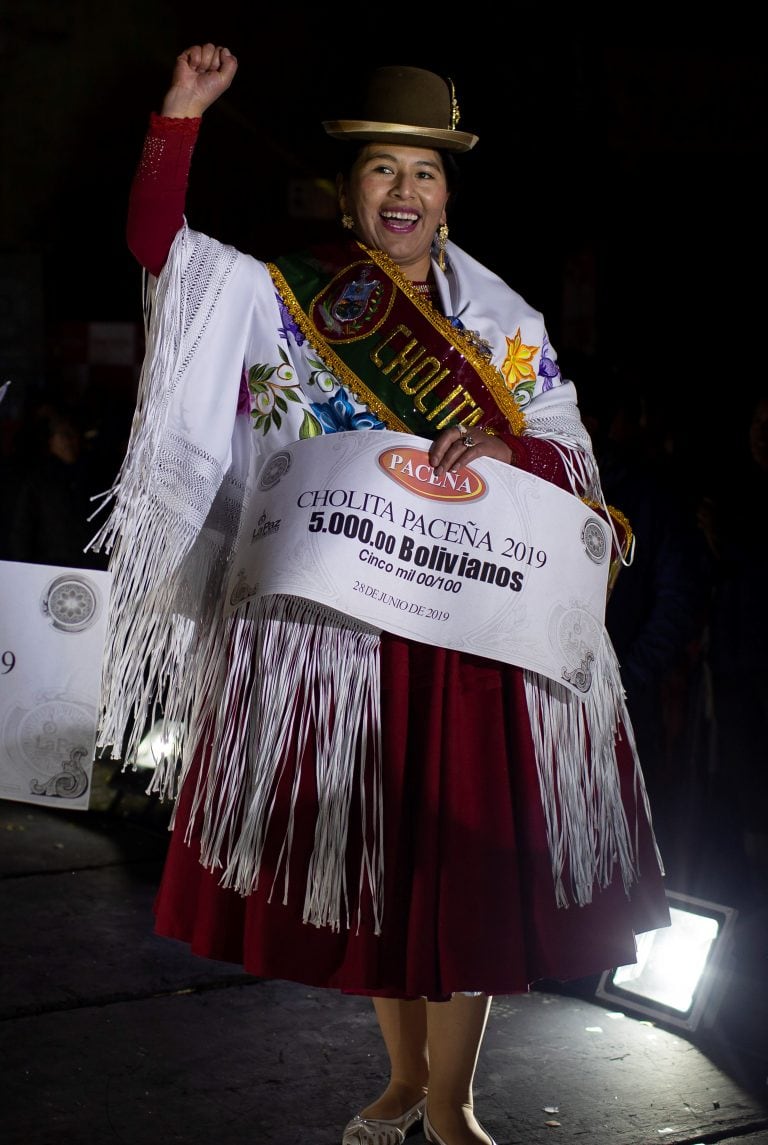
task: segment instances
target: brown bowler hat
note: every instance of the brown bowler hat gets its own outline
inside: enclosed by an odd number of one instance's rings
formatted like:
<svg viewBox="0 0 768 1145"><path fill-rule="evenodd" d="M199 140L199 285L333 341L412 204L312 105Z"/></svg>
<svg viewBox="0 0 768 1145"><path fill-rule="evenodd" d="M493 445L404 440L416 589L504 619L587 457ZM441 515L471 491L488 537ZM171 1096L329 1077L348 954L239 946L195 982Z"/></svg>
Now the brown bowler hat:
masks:
<svg viewBox="0 0 768 1145"><path fill-rule="evenodd" d="M399 142L405 145L422 146L460 152L468 151L477 143L478 137L458 129L459 109L452 83L432 72L414 67L392 66L377 68L369 77L358 119L324 121L323 127L330 136L343 140Z"/></svg>

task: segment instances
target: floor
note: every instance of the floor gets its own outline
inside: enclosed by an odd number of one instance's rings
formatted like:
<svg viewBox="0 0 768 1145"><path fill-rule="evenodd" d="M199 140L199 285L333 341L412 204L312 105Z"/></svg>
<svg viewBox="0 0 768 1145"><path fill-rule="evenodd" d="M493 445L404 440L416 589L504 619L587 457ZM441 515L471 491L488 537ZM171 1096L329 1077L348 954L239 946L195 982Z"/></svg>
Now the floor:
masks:
<svg viewBox="0 0 768 1145"><path fill-rule="evenodd" d="M1 977L0 982L1 1141L6 1145L259 1145L263 1143L339 1145L345 1121L380 1089L385 1075L384 1057L369 1001L282 982L252 979L230 965L191 956L183 946L152 934L151 904L167 842L167 811L140 792L135 781L96 763L91 810L83 813L0 800ZM475 1108L499 1145L578 1142L593 1145L706 1145L768 1145L768 1017L765 910L755 906L740 913L729 981L715 1025L687 1033L601 1003L592 980L494 1000L477 1076ZM408 1141L424 1141L419 1130Z"/></svg>

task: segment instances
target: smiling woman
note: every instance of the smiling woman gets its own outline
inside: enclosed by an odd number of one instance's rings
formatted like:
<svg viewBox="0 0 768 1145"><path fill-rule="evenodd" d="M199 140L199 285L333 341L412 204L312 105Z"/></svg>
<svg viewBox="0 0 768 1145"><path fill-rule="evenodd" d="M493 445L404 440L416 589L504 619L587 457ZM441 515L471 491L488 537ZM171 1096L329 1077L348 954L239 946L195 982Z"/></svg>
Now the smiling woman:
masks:
<svg viewBox="0 0 768 1145"><path fill-rule="evenodd" d="M511 553L474 551L473 533L421 543L415 525L398 566L394 532L371 518L311 515L305 536L279 534L291 563L329 585L328 568L309 559L309 539L370 544L365 583L398 613L403 568L417 593L421 566L456 567L451 600L479 580L508 600L522 583L513 561L544 564L535 541L537 489L559 497L569 523L582 520L586 499L607 562L611 537L590 438L580 420L574 385L561 375L542 315L447 236L457 158L478 141L463 129L453 84L420 68L388 67L374 70L351 118L325 121L326 132L346 151L337 180L340 223L334 240L263 262L192 229L185 218L185 189L202 115L233 83L239 63L228 49L208 42L180 53L160 114L153 114L130 199L127 239L150 276L148 342L137 416L103 543L113 545L111 602L99 741L132 758L153 705L161 700L169 726L181 729L177 752L159 763L152 786L178 798L171 843L156 906L157 933L185 940L199 955L238 962L250 973L372 996L391 1064L389 1085L343 1129L343 1145L398 1145L419 1121L429 1142L486 1145L492 1140L473 1114L473 1079L492 994L523 992L537 979L578 977L634 960L636 933L666 924L668 913L643 782L611 645L598 621L596 648L587 648L584 625L572 624L562 662L576 656L583 695L576 697L564 669L553 674L474 654L468 645L422 641L357 620L349 602L362 562L340 560L333 582L338 608L303 597L288 573L278 592L259 592L259 553L282 527L280 505L295 456L305 464L320 451L330 489L350 434L376 431L384 453L395 432L421 439L418 489L476 493L481 473L503 502L499 525ZM511 542L508 524L522 504L508 489L509 465L523 473L526 529ZM576 529L563 576L570 587L585 549ZM517 637L501 609L492 624L497 644ZM248 577L241 559L243 539L253 540ZM438 618L447 628L454 604Z"/></svg>

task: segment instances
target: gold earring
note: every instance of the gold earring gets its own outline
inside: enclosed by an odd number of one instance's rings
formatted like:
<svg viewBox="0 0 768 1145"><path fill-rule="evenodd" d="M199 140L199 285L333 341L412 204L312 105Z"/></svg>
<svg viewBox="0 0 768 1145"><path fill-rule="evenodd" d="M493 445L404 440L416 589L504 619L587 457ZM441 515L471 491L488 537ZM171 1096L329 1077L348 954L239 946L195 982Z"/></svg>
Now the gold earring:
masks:
<svg viewBox="0 0 768 1145"><path fill-rule="evenodd" d="M341 221L342 225L345 229L352 230L355 224L353 217L346 213L342 213Z"/></svg>
<svg viewBox="0 0 768 1145"><path fill-rule="evenodd" d="M446 223L441 223L437 230L436 237L438 251L437 252L437 260L439 268L443 271L445 270L445 249L448 238L449 229Z"/></svg>

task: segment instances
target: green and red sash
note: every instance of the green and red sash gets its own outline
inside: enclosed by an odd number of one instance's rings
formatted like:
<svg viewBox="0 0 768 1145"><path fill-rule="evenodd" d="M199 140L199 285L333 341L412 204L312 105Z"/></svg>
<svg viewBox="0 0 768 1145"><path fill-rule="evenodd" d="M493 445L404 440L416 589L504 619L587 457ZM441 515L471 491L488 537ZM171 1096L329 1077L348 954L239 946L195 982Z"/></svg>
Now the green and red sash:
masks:
<svg viewBox="0 0 768 1145"><path fill-rule="evenodd" d="M488 432L522 433L525 418L500 373L488 359L488 352L471 332L455 328L443 315L421 298L393 261L384 254L354 242L287 256L267 264L271 277L293 320L330 369L390 429L430 438L451 425L477 426Z"/></svg>

